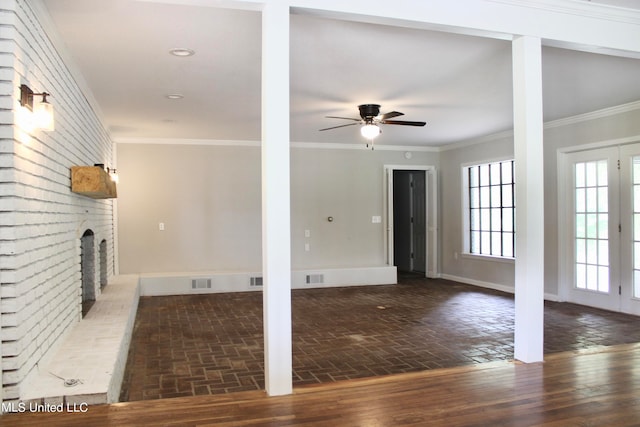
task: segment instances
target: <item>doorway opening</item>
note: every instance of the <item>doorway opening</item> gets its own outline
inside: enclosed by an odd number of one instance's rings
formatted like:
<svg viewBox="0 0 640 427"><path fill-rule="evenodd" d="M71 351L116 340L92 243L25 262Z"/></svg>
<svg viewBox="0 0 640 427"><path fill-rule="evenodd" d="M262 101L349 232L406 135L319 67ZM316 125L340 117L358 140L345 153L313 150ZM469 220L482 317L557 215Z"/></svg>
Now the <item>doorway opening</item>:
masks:
<svg viewBox="0 0 640 427"><path fill-rule="evenodd" d="M96 297L95 292L95 260L94 233L89 229L84 232L81 238L80 247L81 245L81 257L80 261L81 267L81 289L82 311L82 317L84 318L95 302Z"/></svg>
<svg viewBox="0 0 640 427"><path fill-rule="evenodd" d="M399 272L406 273L426 273L426 194L425 171L413 170L393 170L393 196L394 264Z"/></svg>
<svg viewBox="0 0 640 427"><path fill-rule="evenodd" d="M386 252L387 264L396 266L398 273L418 274L424 277L438 277L438 269L437 246L438 239L437 230L437 178L435 166L415 166L403 165L399 166L385 165L386 191L385 199L386 207Z"/></svg>
<svg viewBox="0 0 640 427"><path fill-rule="evenodd" d="M100 270L100 288L103 289L107 285L108 279L108 275L107 268L108 270L107 255L107 242L104 238L100 243L99 248Z"/></svg>

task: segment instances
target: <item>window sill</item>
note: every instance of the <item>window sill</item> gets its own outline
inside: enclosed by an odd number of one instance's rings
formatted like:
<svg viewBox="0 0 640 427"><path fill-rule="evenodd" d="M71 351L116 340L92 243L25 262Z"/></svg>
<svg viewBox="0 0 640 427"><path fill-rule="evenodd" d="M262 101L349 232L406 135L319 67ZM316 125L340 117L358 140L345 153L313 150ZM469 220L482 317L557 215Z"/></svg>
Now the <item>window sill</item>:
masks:
<svg viewBox="0 0 640 427"><path fill-rule="evenodd" d="M466 253L462 253L461 256L462 258L478 260L503 263L512 264L516 263L515 262L515 258L508 258L495 256Z"/></svg>

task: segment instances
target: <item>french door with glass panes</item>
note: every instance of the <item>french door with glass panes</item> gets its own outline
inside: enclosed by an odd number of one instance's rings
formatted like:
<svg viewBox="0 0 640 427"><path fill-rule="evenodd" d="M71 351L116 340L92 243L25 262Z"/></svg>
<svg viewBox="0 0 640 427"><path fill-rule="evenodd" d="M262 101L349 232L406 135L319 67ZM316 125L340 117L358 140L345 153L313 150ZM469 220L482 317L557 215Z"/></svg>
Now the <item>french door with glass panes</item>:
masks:
<svg viewBox="0 0 640 427"><path fill-rule="evenodd" d="M633 144L620 147L620 165L621 193L620 203L621 209L621 230L620 234L621 246L620 268L621 282L620 288L621 300L621 311L640 315L640 144Z"/></svg>
<svg viewBox="0 0 640 427"><path fill-rule="evenodd" d="M568 154L566 159L567 195L566 201L569 205L566 210L569 216L565 232L567 243L564 248L567 252L565 270L568 274L563 284L563 293L568 301L606 309L640 314L640 144L621 148L615 147L591 150Z"/></svg>

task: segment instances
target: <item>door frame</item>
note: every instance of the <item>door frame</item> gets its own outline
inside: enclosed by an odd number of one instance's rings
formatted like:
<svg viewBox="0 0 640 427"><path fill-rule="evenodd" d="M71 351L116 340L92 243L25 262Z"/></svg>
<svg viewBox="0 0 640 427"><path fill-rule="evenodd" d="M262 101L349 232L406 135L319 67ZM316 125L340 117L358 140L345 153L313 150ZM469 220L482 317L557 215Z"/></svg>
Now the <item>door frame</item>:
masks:
<svg viewBox="0 0 640 427"><path fill-rule="evenodd" d="M620 236L618 230L618 221L620 217L619 204L619 179L616 165L618 158L619 146L603 146L586 150L582 150L565 153L562 157L562 164L557 165L562 168L562 176L558 182L559 206L564 214L557 221L568 224L559 234L559 240L562 244L559 251L561 264L559 266L563 274L563 279L558 289L561 300L613 311L620 311L620 298L618 293L620 266L614 264L620 259ZM574 184L574 170L573 166L576 156L580 156L578 161L588 161L606 160L608 166L607 170L608 178L607 200L608 210L608 246L609 288L607 292L599 292L576 288L575 283L575 271L574 248L575 243Z"/></svg>
<svg viewBox="0 0 640 427"><path fill-rule="evenodd" d="M438 252L439 231L438 220L438 191L437 168L432 165L384 165L383 180L384 178L383 189L384 216L383 220L384 230L385 259L387 265L394 266L393 209L393 172L396 170L416 170L425 172L425 196L426 210L425 208L426 222L425 277L434 278L439 277Z"/></svg>
<svg viewBox="0 0 640 427"><path fill-rule="evenodd" d="M640 315L640 295L634 296L634 263L635 254L634 241L636 241L633 233L638 231L634 230L634 197L633 170L633 158L640 156L640 140L634 144L628 144L619 147L620 174L620 181L625 185L621 187L620 198L620 211L624 213L620 219L621 232L620 235L620 274L621 278L620 283L621 309L622 312L636 315ZM623 252L623 248L626 248L627 252Z"/></svg>
<svg viewBox="0 0 640 427"><path fill-rule="evenodd" d="M566 218L573 209L569 201L574 199L568 193L569 189L567 184L572 177L573 170L569 161L570 155L578 152L612 148L618 148L621 152L624 146L640 143L640 135L567 147L557 149L556 155L557 179L556 183L557 193L557 219L558 223ZM558 233L558 250L557 293L559 301L570 301L570 294L573 287L573 276L572 272L573 266L573 230L566 230ZM621 300L620 312L626 312ZM624 222L621 211L619 211L620 221ZM618 250L620 252L622 243L620 238ZM620 265L620 271L624 267Z"/></svg>

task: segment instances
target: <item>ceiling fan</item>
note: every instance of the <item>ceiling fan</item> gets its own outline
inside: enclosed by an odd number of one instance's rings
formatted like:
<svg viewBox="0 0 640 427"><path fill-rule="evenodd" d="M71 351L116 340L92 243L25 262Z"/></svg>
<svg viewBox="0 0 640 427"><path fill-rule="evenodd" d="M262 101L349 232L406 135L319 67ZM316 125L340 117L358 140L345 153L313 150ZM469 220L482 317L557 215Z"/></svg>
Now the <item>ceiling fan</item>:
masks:
<svg viewBox="0 0 640 427"><path fill-rule="evenodd" d="M380 105L376 104L363 104L358 106L360 114L360 118L352 118L332 116L326 116L326 118L331 118L349 120L354 121L351 123L320 129L320 131L324 131L344 127L356 125L362 125L361 130L362 136L368 139L373 145L373 139L381 133L380 124L415 126L425 126L427 122L418 121L389 120L393 118L404 115L403 113L397 111L393 111L380 115ZM367 142L367 147L370 145Z"/></svg>

